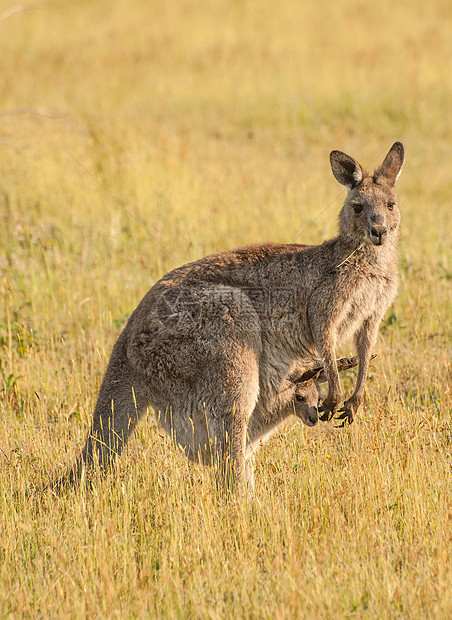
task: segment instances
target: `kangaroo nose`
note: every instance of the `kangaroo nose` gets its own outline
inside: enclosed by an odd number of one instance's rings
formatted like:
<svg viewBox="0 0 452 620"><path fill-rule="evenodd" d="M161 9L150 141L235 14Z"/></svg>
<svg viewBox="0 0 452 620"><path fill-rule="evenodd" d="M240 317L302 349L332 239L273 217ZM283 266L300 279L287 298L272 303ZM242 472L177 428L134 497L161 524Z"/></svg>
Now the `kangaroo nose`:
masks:
<svg viewBox="0 0 452 620"><path fill-rule="evenodd" d="M387 234L387 230L386 227L382 226L373 226L371 229L371 234L374 236L383 236Z"/></svg>
<svg viewBox="0 0 452 620"><path fill-rule="evenodd" d="M387 229L385 226L381 225L375 225L371 227L371 239L373 243L377 245L381 245L383 242L384 237L387 235Z"/></svg>
<svg viewBox="0 0 452 620"><path fill-rule="evenodd" d="M312 426L316 425L318 421L318 414L317 409L316 407L312 407L309 409L308 416L310 424L308 425Z"/></svg>

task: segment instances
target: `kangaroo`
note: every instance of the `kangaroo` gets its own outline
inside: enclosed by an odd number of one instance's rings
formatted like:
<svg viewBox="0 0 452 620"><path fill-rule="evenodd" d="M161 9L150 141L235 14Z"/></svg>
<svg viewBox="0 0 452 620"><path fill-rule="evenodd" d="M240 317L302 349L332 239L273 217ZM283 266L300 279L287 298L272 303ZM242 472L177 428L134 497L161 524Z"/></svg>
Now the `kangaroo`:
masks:
<svg viewBox="0 0 452 620"><path fill-rule="evenodd" d="M349 190L339 217L339 236L316 246L268 243L241 248L205 257L171 271L153 286L135 309L115 345L101 386L87 443L68 479L73 482L83 466L97 460L103 469L120 453L134 427L149 405L153 408L160 424L190 459L216 465L225 486L239 490L253 481L253 449L293 413L309 425L316 424L319 411L324 422L338 414L343 424L352 422L362 401L371 352L382 317L396 296L398 283L397 260L400 217L394 187L404 162L404 146L397 141L371 177L354 158L334 150L329 157L334 177ZM353 394L338 408L343 397L338 372L351 366L335 360L335 347L352 337L355 343L359 372ZM322 379L328 383L328 393L318 409L318 385Z"/></svg>

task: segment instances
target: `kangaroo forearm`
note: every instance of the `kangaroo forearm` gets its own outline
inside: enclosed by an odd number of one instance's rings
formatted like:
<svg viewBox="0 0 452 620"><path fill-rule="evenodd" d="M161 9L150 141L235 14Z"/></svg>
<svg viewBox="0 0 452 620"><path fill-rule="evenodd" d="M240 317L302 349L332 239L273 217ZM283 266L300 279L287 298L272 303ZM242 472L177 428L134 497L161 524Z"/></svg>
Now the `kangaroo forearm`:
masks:
<svg viewBox="0 0 452 620"><path fill-rule="evenodd" d="M328 396L332 398L340 398L342 392L340 382L337 364L335 356L335 350L336 338L333 330L328 330L314 329L314 336L316 347L323 362L325 374L327 378L329 391Z"/></svg>
<svg viewBox="0 0 452 620"><path fill-rule="evenodd" d="M358 375L353 397L358 398L361 400L364 392L364 385L366 380L372 351L377 337L378 327L381 320L379 316L367 320L361 329L356 335L355 342L359 360Z"/></svg>

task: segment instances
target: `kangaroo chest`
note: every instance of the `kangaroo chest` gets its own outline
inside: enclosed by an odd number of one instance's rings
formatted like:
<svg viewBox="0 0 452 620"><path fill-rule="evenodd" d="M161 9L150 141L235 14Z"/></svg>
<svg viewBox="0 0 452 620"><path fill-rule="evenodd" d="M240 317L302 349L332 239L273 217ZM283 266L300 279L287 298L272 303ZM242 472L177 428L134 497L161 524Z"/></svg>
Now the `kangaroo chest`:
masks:
<svg viewBox="0 0 452 620"><path fill-rule="evenodd" d="M362 325L371 316L380 316L385 312L393 297L391 293L391 289L396 287L391 286L391 282L381 277L369 277L355 283L348 298L344 300L337 326L337 338L340 343L350 338Z"/></svg>

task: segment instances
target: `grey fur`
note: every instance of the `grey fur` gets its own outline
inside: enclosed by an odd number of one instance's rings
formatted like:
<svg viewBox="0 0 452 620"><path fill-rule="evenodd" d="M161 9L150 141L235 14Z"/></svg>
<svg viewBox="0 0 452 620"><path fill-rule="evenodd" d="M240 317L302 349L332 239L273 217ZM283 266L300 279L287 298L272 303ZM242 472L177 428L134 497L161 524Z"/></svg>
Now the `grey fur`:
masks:
<svg viewBox="0 0 452 620"><path fill-rule="evenodd" d="M333 174L349 191L340 215L339 236L316 246L271 244L257 245L212 255L173 270L153 286L134 311L114 347L99 394L90 435L70 479L96 457L103 469L122 449L138 419L151 405L161 425L191 459L217 465L225 483L242 489L246 480L252 486L254 450L293 413L309 425L317 423L318 383L324 377L328 383L328 394L320 410L324 412L322 419L330 419L337 411L342 395L338 371L334 348L353 336L359 360L358 380L352 396L344 402L341 419L351 422L362 400L368 366L380 321L397 294L397 256L400 216L393 188L404 162L403 144L395 142L381 166L371 178L354 159L336 150L330 156ZM317 358L322 359L323 372L318 366Z"/></svg>

